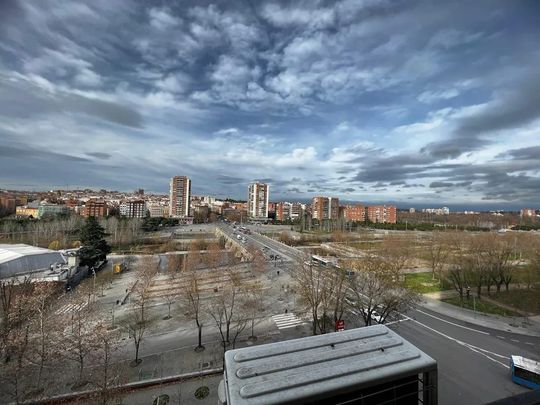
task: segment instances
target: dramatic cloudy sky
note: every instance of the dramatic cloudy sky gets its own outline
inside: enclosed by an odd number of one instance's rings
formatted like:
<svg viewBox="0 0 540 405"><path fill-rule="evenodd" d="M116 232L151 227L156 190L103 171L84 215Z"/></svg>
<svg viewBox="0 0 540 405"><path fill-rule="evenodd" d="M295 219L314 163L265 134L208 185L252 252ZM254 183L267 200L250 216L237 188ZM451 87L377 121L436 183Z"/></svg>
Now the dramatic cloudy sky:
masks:
<svg viewBox="0 0 540 405"><path fill-rule="evenodd" d="M540 194L540 1L412 1L368 0L267 2L254 0L211 2L201 1L49 0L31 1L0 1L0 187L35 189L82 186L131 190L140 187L157 192L166 192L171 175L190 175L194 193L245 198L248 182L257 179L271 183L271 199L305 199L320 193L358 201L397 201L401 206L458 204L494 206L538 205Z"/></svg>

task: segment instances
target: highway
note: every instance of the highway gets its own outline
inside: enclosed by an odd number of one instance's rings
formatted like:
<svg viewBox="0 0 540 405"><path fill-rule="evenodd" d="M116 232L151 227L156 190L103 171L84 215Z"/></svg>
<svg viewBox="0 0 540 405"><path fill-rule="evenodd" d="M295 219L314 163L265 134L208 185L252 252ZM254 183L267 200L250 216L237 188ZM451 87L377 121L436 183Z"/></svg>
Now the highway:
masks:
<svg viewBox="0 0 540 405"><path fill-rule="evenodd" d="M397 322L390 322L388 326L439 362L439 404L480 404L485 403L527 391L527 389L512 382L509 369L510 355L515 354L540 360L540 338L491 329L471 324L420 307L407 313L404 320ZM247 238L252 242L271 249L287 260L286 266L292 271L291 260L303 260L303 255L297 249L254 233ZM357 319L348 323L351 327L362 326Z"/></svg>

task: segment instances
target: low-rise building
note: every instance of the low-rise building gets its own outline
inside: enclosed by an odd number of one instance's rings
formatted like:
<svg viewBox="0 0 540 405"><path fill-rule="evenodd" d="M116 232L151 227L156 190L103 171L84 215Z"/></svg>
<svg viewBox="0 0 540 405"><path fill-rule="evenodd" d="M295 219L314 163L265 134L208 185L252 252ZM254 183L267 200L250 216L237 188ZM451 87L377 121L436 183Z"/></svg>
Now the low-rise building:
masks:
<svg viewBox="0 0 540 405"><path fill-rule="evenodd" d="M39 203L36 201L23 206L20 206L16 207L16 215L17 217L28 218L37 218L38 214L38 209Z"/></svg>
<svg viewBox="0 0 540 405"><path fill-rule="evenodd" d="M41 202L38 208L37 218L41 218L49 216L67 215L70 213L70 209L66 205L53 204L45 202Z"/></svg>

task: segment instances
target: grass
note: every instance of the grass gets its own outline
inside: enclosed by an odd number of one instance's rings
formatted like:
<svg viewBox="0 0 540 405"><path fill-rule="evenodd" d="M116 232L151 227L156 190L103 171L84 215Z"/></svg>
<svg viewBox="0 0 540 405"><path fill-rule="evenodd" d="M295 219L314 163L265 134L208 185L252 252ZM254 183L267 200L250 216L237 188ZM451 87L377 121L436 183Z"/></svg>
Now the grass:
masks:
<svg viewBox="0 0 540 405"><path fill-rule="evenodd" d="M535 314L540 314L540 290L538 289L523 289L504 291L502 291L489 297L496 301L506 305L512 306L520 310Z"/></svg>
<svg viewBox="0 0 540 405"><path fill-rule="evenodd" d="M532 283L540 282L540 271L536 270L529 265L517 267L513 271L513 276L512 283L516 283L525 284L529 281Z"/></svg>
<svg viewBox="0 0 540 405"><path fill-rule="evenodd" d="M422 273L405 274L405 286L421 294L442 291L447 290L452 288L446 285L446 283L444 280L441 284L438 279L433 280L432 272L420 272Z"/></svg>
<svg viewBox="0 0 540 405"><path fill-rule="evenodd" d="M442 301L456 306L460 306L464 308L472 310L475 309L479 312L504 316L520 316L518 313L486 301L479 299L473 300L472 295L471 298L467 300L468 299L464 298L462 303L459 297L454 297L442 300Z"/></svg>

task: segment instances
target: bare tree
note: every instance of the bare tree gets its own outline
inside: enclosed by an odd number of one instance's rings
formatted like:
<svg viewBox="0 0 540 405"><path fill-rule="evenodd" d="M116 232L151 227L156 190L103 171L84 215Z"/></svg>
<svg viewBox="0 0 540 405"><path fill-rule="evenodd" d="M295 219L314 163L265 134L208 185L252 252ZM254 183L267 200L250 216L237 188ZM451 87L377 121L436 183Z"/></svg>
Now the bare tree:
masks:
<svg viewBox="0 0 540 405"><path fill-rule="evenodd" d="M255 323L257 317L264 308L263 305L264 293L263 295L262 284L258 281L250 283L245 286L245 295L244 304L246 312L246 319L249 319L251 332L249 339L256 340L257 338L254 333L254 329Z"/></svg>
<svg viewBox="0 0 540 405"><path fill-rule="evenodd" d="M99 322L93 327L94 343L94 350L92 351L91 358L94 365L91 376L92 385L98 389L97 399L101 403L106 405L109 401L118 399L119 394L114 392L113 388L117 387L122 381L123 374L123 369L120 364L113 362L113 355L117 348L115 341L119 338L117 330L110 330L104 322Z"/></svg>
<svg viewBox="0 0 540 405"><path fill-rule="evenodd" d="M202 351L206 348L202 344L202 332L204 325L202 316L201 316L205 309L202 299L201 276L199 272L195 269L184 272L183 277L184 285L179 291L179 296L178 296L181 308L191 319L195 321L198 331L198 344L194 351Z"/></svg>
<svg viewBox="0 0 540 405"><path fill-rule="evenodd" d="M430 239L428 243L428 255L432 270L433 280L437 276L441 279L442 270L448 258L449 252L448 245L445 239L440 232L433 232Z"/></svg>
<svg viewBox="0 0 540 405"><path fill-rule="evenodd" d="M157 265L152 257L144 257L139 266L137 281L132 291L133 298L132 301L132 311L128 313L120 323L124 329L128 331L128 335L133 340L135 351L135 358L133 362L134 366L140 364L142 360L139 357L140 346L142 341L149 326L150 320L146 310L151 298L151 287L154 279L157 273Z"/></svg>
<svg viewBox="0 0 540 405"><path fill-rule="evenodd" d="M43 375L43 371L46 364L49 363L56 353L56 343L60 340L58 335L60 331L58 327L58 323L54 313L52 313L51 304L54 297L59 290L54 284L42 282L35 285L33 290L32 299L32 305L34 309L34 314L31 323L31 356L38 361L39 369L38 374L35 384L36 388L40 391Z"/></svg>
<svg viewBox="0 0 540 405"><path fill-rule="evenodd" d="M6 289L1 294L10 294L3 297L9 301L9 307L2 307L8 310L2 317L9 317L7 328L2 331L6 334L2 341L4 356L4 363L0 370L0 379L2 382L0 389L17 403L22 400L29 387L28 374L26 368L26 358L29 347L29 343L31 332L30 328L31 324L28 320L33 316L34 311L32 299L33 286L30 282L25 282L21 285L13 284L9 282L3 285Z"/></svg>
<svg viewBox="0 0 540 405"><path fill-rule="evenodd" d="M254 245L249 245L247 248L248 252L252 258L250 264L251 269L253 274L262 274L266 272L268 265L266 258L263 253L259 248Z"/></svg>
<svg viewBox="0 0 540 405"><path fill-rule="evenodd" d="M319 307L323 299L324 290L322 289L325 280L324 275L324 270L310 262L304 261L303 263L299 263L294 270L293 275L295 281L296 289L300 298L300 304L306 307L311 312L312 322L312 334L317 335L317 330L319 315Z"/></svg>
<svg viewBox="0 0 540 405"><path fill-rule="evenodd" d="M77 363L78 373L78 377L74 387L79 387L85 385L84 372L88 357L94 348L93 331L92 327L95 321L95 313L87 308L87 291L77 291L71 302L65 304L71 306L72 310L64 316L66 321L63 325L63 348L65 349L61 354L66 358Z"/></svg>
<svg viewBox="0 0 540 405"><path fill-rule="evenodd" d="M412 255L413 247L412 241L410 239L396 236L389 236L384 239L380 251L380 256L386 260L386 266L391 268L394 273L399 275L401 271L410 265Z"/></svg>
<svg viewBox="0 0 540 405"><path fill-rule="evenodd" d="M387 259L376 256L367 256L359 260L350 261L347 265L355 270L354 276L349 279L349 285L352 296L347 302L355 311L361 315L366 325L371 325L375 311L379 314L378 323L384 323L389 315L394 312L403 312L413 306L417 298L416 294L408 289L404 288L399 276L399 271L396 267L391 265Z"/></svg>
<svg viewBox="0 0 540 405"><path fill-rule="evenodd" d="M207 309L208 313L213 320L220 333L223 354L231 343L231 328L233 332L234 343L241 330L245 329L247 324L246 317L241 316L243 286L241 278L230 268L227 272L227 280L223 286L219 289L218 293L211 298Z"/></svg>

